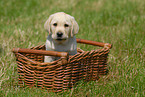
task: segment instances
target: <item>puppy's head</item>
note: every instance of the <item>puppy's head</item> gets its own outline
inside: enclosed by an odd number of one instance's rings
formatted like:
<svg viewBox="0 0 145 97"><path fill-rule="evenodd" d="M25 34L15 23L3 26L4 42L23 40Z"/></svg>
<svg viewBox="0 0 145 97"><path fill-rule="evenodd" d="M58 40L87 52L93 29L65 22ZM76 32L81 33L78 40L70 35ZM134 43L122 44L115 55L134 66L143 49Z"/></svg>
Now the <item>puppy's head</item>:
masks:
<svg viewBox="0 0 145 97"><path fill-rule="evenodd" d="M71 16L63 12L59 12L51 15L50 16L46 22L45 21L44 27L49 33L54 40L58 41L58 42L67 40L68 38L72 37L76 34L78 33L79 27L77 23L74 18L74 17Z"/></svg>

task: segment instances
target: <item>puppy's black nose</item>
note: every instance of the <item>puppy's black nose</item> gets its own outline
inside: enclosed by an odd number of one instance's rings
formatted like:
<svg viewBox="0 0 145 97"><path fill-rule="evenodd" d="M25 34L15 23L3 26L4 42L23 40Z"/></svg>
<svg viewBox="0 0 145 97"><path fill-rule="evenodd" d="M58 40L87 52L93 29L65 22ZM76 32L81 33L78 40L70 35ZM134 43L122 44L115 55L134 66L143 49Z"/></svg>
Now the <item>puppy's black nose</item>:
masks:
<svg viewBox="0 0 145 97"><path fill-rule="evenodd" d="M61 32L57 32L57 37L62 37L63 33Z"/></svg>

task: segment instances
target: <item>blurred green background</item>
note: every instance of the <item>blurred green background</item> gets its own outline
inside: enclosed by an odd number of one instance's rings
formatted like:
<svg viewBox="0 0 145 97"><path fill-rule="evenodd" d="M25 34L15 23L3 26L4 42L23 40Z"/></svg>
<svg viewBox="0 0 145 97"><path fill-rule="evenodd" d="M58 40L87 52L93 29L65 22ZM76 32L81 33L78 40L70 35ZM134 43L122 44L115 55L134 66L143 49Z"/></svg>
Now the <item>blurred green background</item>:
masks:
<svg viewBox="0 0 145 97"><path fill-rule="evenodd" d="M145 25L145 0L1 0L0 3L0 97L15 97L32 96L39 97L58 96L63 97L67 96L72 97L105 97L124 97L128 96L135 97L141 97L145 96L145 64ZM75 36L78 38L108 43L114 44L109 55L108 64L109 74L101 77L99 81L94 82L92 81L87 83L82 81L80 81L78 85L74 87L70 90L66 92L57 94L53 93L49 93L45 90L34 88L19 88L17 78L18 78L16 61L14 56L11 51L13 47L29 48L35 46L45 43L48 33L44 29L44 24L50 15L57 12L64 12L74 16L79 25L80 29L78 34ZM77 46L84 50L89 50L96 49L95 47L86 45L79 45Z"/></svg>

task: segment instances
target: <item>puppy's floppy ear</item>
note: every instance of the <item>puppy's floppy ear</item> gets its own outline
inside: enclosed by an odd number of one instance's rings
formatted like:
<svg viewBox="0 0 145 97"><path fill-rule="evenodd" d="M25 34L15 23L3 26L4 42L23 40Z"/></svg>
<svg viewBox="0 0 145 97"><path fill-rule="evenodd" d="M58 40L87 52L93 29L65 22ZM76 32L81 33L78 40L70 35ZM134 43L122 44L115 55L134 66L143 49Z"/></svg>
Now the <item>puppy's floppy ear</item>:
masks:
<svg viewBox="0 0 145 97"><path fill-rule="evenodd" d="M49 33L49 36L51 34L50 25L51 22L54 15L50 15L47 21L46 21L44 25L45 31L46 29Z"/></svg>
<svg viewBox="0 0 145 97"><path fill-rule="evenodd" d="M71 37L72 37L76 34L78 33L79 28L78 24L75 20L73 16L71 22L72 22L71 31Z"/></svg>

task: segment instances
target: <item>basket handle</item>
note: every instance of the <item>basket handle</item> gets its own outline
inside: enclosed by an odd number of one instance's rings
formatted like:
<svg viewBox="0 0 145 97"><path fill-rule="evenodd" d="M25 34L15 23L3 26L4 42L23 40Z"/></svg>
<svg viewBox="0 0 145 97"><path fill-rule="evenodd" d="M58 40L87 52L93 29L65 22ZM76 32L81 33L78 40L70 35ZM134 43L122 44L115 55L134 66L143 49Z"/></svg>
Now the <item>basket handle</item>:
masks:
<svg viewBox="0 0 145 97"><path fill-rule="evenodd" d="M12 52L17 53L24 53L31 54L46 55L50 56L63 57L67 57L70 55L66 52L62 52L54 51L38 50L30 49L14 48L13 47ZM105 43L93 41L90 40L80 39L77 38L76 41L77 39L77 43L81 43L93 45L95 46L106 47L111 49L112 47L112 45L108 43Z"/></svg>
<svg viewBox="0 0 145 97"><path fill-rule="evenodd" d="M91 45L103 47L111 49L112 48L112 44L99 42L88 40L82 39L78 39L77 37L76 41L77 39L77 43L82 43Z"/></svg>
<svg viewBox="0 0 145 97"><path fill-rule="evenodd" d="M62 57L66 57L66 58L70 55L66 52L62 52L52 51L41 50L27 49L18 48L14 48L13 47L12 52L17 53L23 53L32 54L45 55L49 56Z"/></svg>

